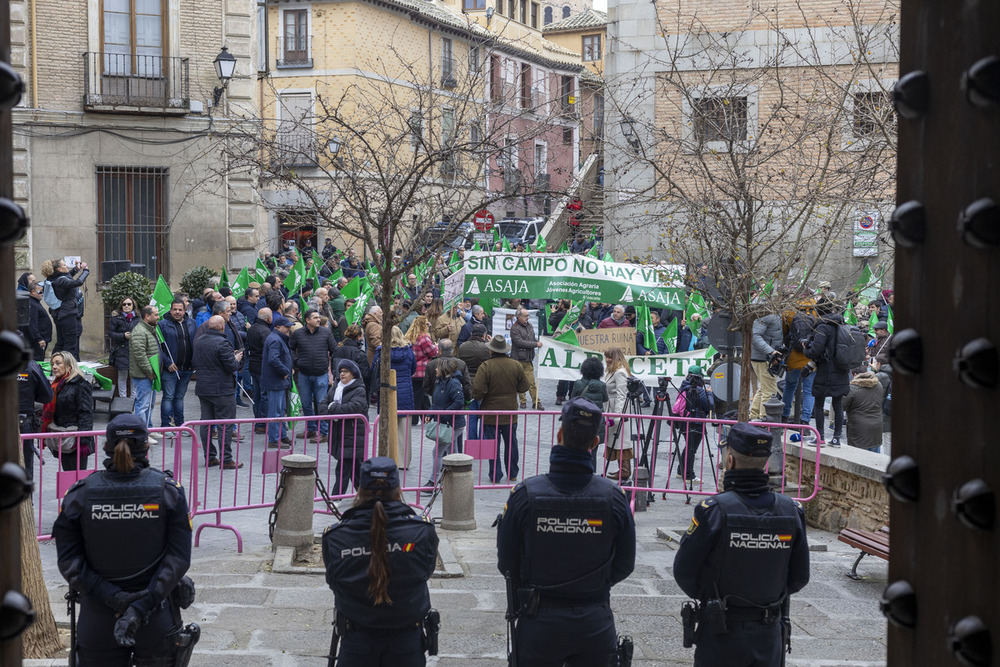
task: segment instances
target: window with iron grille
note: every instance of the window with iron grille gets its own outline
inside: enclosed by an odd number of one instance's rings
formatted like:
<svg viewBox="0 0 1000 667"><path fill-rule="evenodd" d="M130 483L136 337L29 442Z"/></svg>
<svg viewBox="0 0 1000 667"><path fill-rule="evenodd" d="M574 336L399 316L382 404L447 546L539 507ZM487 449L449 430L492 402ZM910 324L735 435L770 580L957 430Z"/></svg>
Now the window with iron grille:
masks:
<svg viewBox="0 0 1000 667"><path fill-rule="evenodd" d="M746 96L723 97L719 96L705 96L692 101L694 136L696 141L701 144L712 142L732 142L745 141L748 136L748 100Z"/></svg>
<svg viewBox="0 0 1000 667"><path fill-rule="evenodd" d="M441 67L442 75L442 79L447 87L448 82L453 82L454 65L453 60L453 40L449 38L442 38L442 62Z"/></svg>
<svg viewBox="0 0 1000 667"><path fill-rule="evenodd" d="M853 134L855 138L870 138L878 136L882 131L882 127L891 117L891 106L889 95L883 91L854 92L853 127Z"/></svg>
<svg viewBox="0 0 1000 667"><path fill-rule="evenodd" d="M129 260L134 264L145 265L145 276L153 281L160 273L169 280L166 257L168 228L167 219L167 187L169 170L165 168L140 167L101 166L97 168L97 228L99 261Z"/></svg>
<svg viewBox="0 0 1000 667"><path fill-rule="evenodd" d="M582 61L597 61L601 59L601 34L595 35L582 36Z"/></svg>

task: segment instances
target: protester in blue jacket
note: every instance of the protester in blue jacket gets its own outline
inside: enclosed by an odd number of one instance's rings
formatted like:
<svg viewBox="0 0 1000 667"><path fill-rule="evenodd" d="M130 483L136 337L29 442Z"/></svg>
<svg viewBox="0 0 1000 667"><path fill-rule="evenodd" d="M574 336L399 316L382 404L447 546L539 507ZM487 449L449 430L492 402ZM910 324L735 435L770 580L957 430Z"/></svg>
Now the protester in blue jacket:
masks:
<svg viewBox="0 0 1000 667"><path fill-rule="evenodd" d="M265 339L262 355L261 378L263 389L267 394L268 418L284 417L286 409L286 392L292 385L292 358L289 346L289 336L291 328L291 322L281 314L274 314L272 322L272 333ZM280 448L281 444L291 445L292 441L288 435L287 424L280 422L269 422L267 430L267 447L272 448Z"/></svg>

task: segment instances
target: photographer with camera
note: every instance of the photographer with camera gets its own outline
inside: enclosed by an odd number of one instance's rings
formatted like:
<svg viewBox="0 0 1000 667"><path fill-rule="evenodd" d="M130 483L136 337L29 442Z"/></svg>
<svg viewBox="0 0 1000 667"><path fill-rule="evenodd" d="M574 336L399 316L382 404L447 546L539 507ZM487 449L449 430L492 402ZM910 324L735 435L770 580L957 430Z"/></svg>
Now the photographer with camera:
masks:
<svg viewBox="0 0 1000 667"><path fill-rule="evenodd" d="M673 571L676 582L697 604L685 603L682 611L685 647L696 643L695 664L699 667L774 667L783 664L782 654L790 645L789 596L803 588L809 581L809 552L803 508L798 502L769 490L768 476L764 469L772 448L771 432L743 422L730 428L723 491L698 505L674 560Z"/></svg>
<svg viewBox="0 0 1000 667"><path fill-rule="evenodd" d="M703 369L697 365L692 365L689 369L688 374L682 382L678 390L685 398L683 414L677 416L702 419L708 417L715 407L715 399L710 384L705 382ZM699 446L704 436L704 423L698 422L684 422L679 425L685 437L686 445L683 459L677 462L677 476L688 482L697 483L701 481L694 473L695 460Z"/></svg>
<svg viewBox="0 0 1000 667"><path fill-rule="evenodd" d="M750 421L764 421L766 417L764 404L772 395L777 393L777 377L780 373L783 356L782 344L783 336L781 318L776 313L754 320L753 326L751 364L758 381L758 388L752 399L750 413Z"/></svg>

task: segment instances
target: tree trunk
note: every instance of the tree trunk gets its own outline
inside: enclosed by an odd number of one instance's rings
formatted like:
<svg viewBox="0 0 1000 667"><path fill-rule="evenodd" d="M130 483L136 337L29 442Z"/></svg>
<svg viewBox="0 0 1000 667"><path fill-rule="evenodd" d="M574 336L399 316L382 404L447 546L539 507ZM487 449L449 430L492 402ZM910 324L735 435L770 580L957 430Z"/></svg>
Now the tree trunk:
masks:
<svg viewBox="0 0 1000 667"><path fill-rule="evenodd" d="M750 408L752 396L751 389L751 380L753 371L751 363L752 347L753 318L743 322L741 329L742 341L742 354L741 375L739 389L739 398L737 420L743 422L749 421Z"/></svg>
<svg viewBox="0 0 1000 667"><path fill-rule="evenodd" d="M62 646L50 604L48 591L43 576L40 552L36 536L36 526L33 516L33 502L29 499L20 504L22 593L30 599L37 614L36 620L21 636L23 656L26 659L39 659L52 657Z"/></svg>

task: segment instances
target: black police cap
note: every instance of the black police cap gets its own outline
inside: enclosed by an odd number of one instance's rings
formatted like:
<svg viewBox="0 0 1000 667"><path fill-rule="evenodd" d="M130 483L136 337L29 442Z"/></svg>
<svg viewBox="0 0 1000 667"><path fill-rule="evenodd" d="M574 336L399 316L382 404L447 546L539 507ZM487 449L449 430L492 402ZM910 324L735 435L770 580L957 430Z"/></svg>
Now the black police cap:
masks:
<svg viewBox="0 0 1000 667"><path fill-rule="evenodd" d="M767 457L771 454L772 434L767 430L743 422L733 425L730 430L725 444L733 450L747 456L754 457Z"/></svg>
<svg viewBox="0 0 1000 667"><path fill-rule="evenodd" d="M106 431L106 437L105 450L111 452L120 439L128 440L131 447L147 444L148 432L145 420L131 413L117 415L109 422Z"/></svg>
<svg viewBox="0 0 1000 667"><path fill-rule="evenodd" d="M603 415L602 410L596 405L590 401L582 397L572 398L563 405L560 420L565 424L574 424L592 428L595 432L600 428Z"/></svg>
<svg viewBox="0 0 1000 667"><path fill-rule="evenodd" d="M360 471L360 488L372 491L393 489L399 487L399 476L396 462L391 457L374 457L363 462Z"/></svg>

